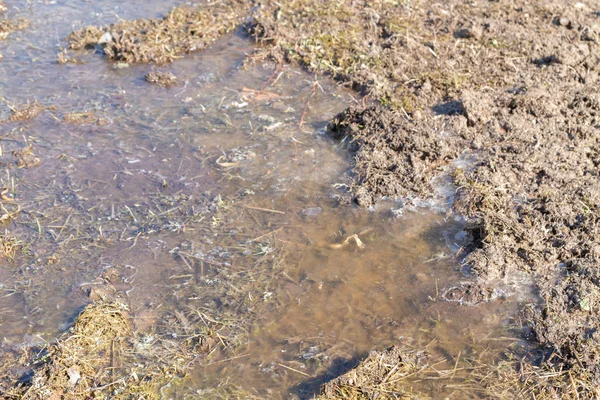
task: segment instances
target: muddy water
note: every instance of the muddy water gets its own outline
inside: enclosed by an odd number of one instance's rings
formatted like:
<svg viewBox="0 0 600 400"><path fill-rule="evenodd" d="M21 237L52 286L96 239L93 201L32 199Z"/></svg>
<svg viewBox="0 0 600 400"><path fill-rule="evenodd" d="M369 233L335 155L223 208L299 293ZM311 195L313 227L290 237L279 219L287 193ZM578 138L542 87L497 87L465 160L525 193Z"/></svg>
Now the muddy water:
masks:
<svg viewBox="0 0 600 400"><path fill-rule="evenodd" d="M229 35L206 52L194 54L160 70L171 71L184 82L171 90L153 86L142 79L154 66L114 67L97 54L84 55L85 65L56 65L57 45L75 23L111 23L117 18L157 17L169 4L145 1L76 5L69 3L37 4L13 13L31 20L31 27L1 43L2 97L16 104L35 100L52 108L30 121L2 125L3 174L0 178L23 210L6 228L21 241L20 253L1 268L0 325L3 352L41 344L63 332L99 286L109 281L131 307L137 332L174 329L165 314L195 312L213 320L226 321L227 333L219 337L224 346L197 360L188 379L164 389L166 398L217 397L238 388L263 398L310 398L323 382L354 366L370 349L400 342L425 346L453 367L455 358L494 359L511 341L503 327L512 324L511 308L520 297L467 309L439 299L441 291L461 280L456 253L466 243L461 223L425 208L403 210L400 203L385 202L369 212L341 204L349 165L345 150L323 133L327 120L356 101L354 93L289 66L262 64L243 69L242 62L254 45L240 34ZM42 164L30 169L15 169L12 153L31 144ZM83 124L64 123L65 113L90 113L90 120ZM418 384L420 389L435 396L441 388L433 381Z"/></svg>

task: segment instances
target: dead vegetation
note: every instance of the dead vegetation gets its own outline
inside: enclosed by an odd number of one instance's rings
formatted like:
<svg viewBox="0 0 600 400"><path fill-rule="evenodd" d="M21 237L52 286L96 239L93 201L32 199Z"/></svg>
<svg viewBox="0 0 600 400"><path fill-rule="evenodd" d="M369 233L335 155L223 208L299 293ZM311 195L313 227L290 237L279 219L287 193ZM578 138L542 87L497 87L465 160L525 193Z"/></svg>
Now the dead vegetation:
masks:
<svg viewBox="0 0 600 400"><path fill-rule="evenodd" d="M25 19L9 19L2 15L8 10L4 2L0 1L0 19L0 36L0 40L6 39L12 32L23 29L27 27L28 23Z"/></svg>
<svg viewBox="0 0 600 400"><path fill-rule="evenodd" d="M14 259L17 253L22 247L22 242L9 233L6 229L3 234L0 234L0 259L4 259L10 261Z"/></svg>
<svg viewBox="0 0 600 400"><path fill-rule="evenodd" d="M86 125L91 124L104 125L109 122L103 118L98 116L96 112L92 111L85 111L81 112L68 112L63 115L63 120L65 123L79 125Z"/></svg>
<svg viewBox="0 0 600 400"><path fill-rule="evenodd" d="M44 111L48 110L52 110L55 108L52 106L44 106L36 101L19 104L8 102L5 98L0 98L6 105L11 112L11 114L8 118L4 120L0 120L0 124L8 122L20 122L27 121L36 117Z"/></svg>
<svg viewBox="0 0 600 400"><path fill-rule="evenodd" d="M127 337L131 335L131 324L126 305L116 302L99 302L88 305L78 317L71 331L48 349L41 368L36 371L29 388L24 391L22 399L48 399L52 398L75 399L91 396L96 397L104 391L110 394L124 384L128 386L134 383L123 376L117 365L125 346Z"/></svg>
<svg viewBox="0 0 600 400"><path fill-rule="evenodd" d="M177 77L172 73L168 72L152 71L145 75L145 80L150 83L166 88L178 85L179 81Z"/></svg>
<svg viewBox="0 0 600 400"><path fill-rule="evenodd" d="M322 400L331 399L375 399L380 398L411 399L419 399L424 397L406 388L406 379L428 368L429 356L425 351L415 350L395 346L384 351L372 351L369 355L358 367L343 375L325 384L322 388L322 394L316 398Z"/></svg>
<svg viewBox="0 0 600 400"><path fill-rule="evenodd" d="M241 22L250 5L246 2L237 0L204 3L195 7L182 6L173 8L163 19L154 19L127 21L123 21L104 28L89 26L73 32L68 38L70 50L80 50L100 45L108 59L128 63L143 63L166 64L183 55L206 48L222 35L235 29Z"/></svg>

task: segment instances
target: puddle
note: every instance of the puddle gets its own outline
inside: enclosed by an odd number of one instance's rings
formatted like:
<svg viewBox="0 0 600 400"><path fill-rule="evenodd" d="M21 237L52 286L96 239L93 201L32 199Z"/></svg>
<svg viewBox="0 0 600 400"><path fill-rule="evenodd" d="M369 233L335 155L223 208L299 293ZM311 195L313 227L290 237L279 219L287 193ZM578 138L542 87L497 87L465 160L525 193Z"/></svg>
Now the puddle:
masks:
<svg viewBox="0 0 600 400"><path fill-rule="evenodd" d="M175 339L195 321L216 321L224 326L218 337L222 344L194 362L195 367L183 383L163 388L166 398L218 397L235 387L262 398L309 398L319 391L319 385L353 367L371 350L403 341L429 347L452 366L456 357L495 359L513 340L505 338L516 298L467 308L439 299L444 288L463 279L455 256L465 240L460 221L448 220L440 212L418 209L397 214L398 203L384 204L369 212L341 204L348 167L347 153L323 133L328 120L356 101L352 92L289 66L257 65L244 70L241 62L254 45L239 34L227 36L206 52L191 55L159 70L174 72L185 84L169 89L152 86L142 79L153 66L141 65L117 70L96 54L83 57L87 64L62 66L55 63L56 40L69 34L73 21L109 24L117 13L121 18L154 17L169 8L164 2L110 2L74 7L70 3L36 4L22 16L32 20L32 27L2 43L0 68L11 78L4 83L2 96L13 102L32 100L55 107L29 122L4 124L2 146L7 171L0 179L3 186L11 187L23 211L7 229L21 241L20 254L0 269L0 330L3 351L39 346L66 330L98 286L111 280L131 308L137 333L160 332ZM11 154L31 144L41 164L38 168L13 170ZM62 121L65 113L92 113L88 124L70 124ZM416 385L432 396L441 393L434 380ZM177 315L178 329L167 315Z"/></svg>

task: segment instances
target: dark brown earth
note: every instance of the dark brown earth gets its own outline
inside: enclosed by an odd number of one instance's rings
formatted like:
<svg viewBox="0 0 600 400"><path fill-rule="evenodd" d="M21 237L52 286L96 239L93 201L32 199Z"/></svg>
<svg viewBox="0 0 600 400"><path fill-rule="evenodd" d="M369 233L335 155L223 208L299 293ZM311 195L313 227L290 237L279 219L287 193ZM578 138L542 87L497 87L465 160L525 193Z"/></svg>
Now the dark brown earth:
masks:
<svg viewBox="0 0 600 400"><path fill-rule="evenodd" d="M298 63L315 72L330 75L365 95L355 108L342 113L330 126L335 137L346 142L353 155L355 174L351 187L359 206L370 206L382 196L431 199L435 193L430 179L444 171L449 174L457 188L452 212L467 217L473 244L464 262L475 276L489 284L503 282L519 270L530 273L540 294L540 304L528 308L529 324L546 355L539 364L545 378L536 381L530 393L537 398L593 398L600 383L600 236L600 189L598 171L600 160L600 6L593 2L495 0L478 2L448 1L361 1L294 0L257 3L250 13L248 2L220 2L202 9L176 8L162 20L122 22L106 28L86 27L69 37L71 50L101 46L109 59L124 62L170 63L179 55L206 47L222 33L233 30L249 12L246 28L263 46L249 61L271 58L277 61ZM452 162L464 154L474 161L462 167ZM368 99L379 102L375 107L365 108Z"/></svg>
<svg viewBox="0 0 600 400"><path fill-rule="evenodd" d="M437 168L457 156L456 151L451 149L445 142L439 140L439 132L426 125L417 123L389 109L380 107L372 107L365 110L350 109L341 114L330 125L329 129L335 138L347 141L348 148L354 155L354 169L356 176L352 188L357 204L363 207L372 206L378 197L387 196L395 198L410 196L416 194L431 196L434 191L431 178L438 173Z"/></svg>

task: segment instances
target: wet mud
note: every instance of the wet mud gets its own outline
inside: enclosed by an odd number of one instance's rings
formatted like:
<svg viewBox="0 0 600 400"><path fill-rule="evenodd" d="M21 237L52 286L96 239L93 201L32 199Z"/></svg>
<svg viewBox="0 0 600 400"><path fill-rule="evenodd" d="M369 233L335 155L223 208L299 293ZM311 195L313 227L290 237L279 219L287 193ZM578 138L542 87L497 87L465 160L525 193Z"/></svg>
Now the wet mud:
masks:
<svg viewBox="0 0 600 400"><path fill-rule="evenodd" d="M509 1L468 4L452 2L443 5L424 2L398 5L382 2L366 5L351 3L330 5L316 1L291 1L275 10L265 7L259 11L252 29L258 39L270 44L261 55L301 63L312 70L328 73L378 100L391 111L380 111L382 123L355 124L355 111L349 114L341 132L352 141L360 130L355 153L356 176L353 185L358 205L371 206L373 197L384 195L406 195L411 191L422 197L431 197L430 172L442 154L436 149L446 147L449 158L468 151L476 160L466 168L448 168L458 189L453 210L469 218L473 244L465 263L473 274L490 282L505 280L516 271L530 272L544 301L529 314L530 324L539 343L548 349L547 367L592 380L590 384L572 385L563 372L558 373L564 380L559 390L554 379L539 388L539 395L594 396L593 386L598 383L597 307L592 306L598 289L594 272L597 268L598 191L597 162L598 111L597 86L600 70L598 40L600 28L596 4L531 1L524 5ZM389 137L403 137L392 129L384 133L391 113L404 123L397 127L408 134L418 125L421 145L401 147ZM446 125L448 134L435 128L431 118ZM396 160L405 161L397 168ZM347 25L354 29L341 31Z"/></svg>

